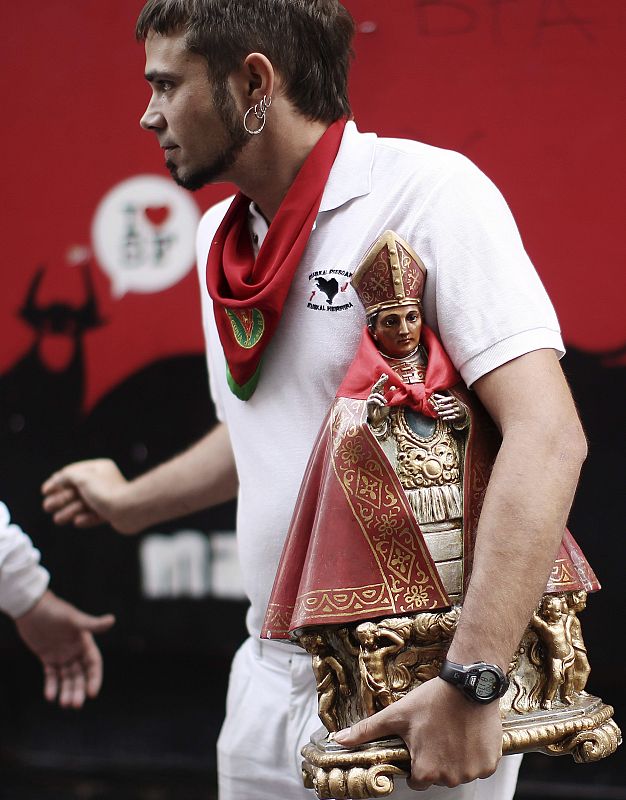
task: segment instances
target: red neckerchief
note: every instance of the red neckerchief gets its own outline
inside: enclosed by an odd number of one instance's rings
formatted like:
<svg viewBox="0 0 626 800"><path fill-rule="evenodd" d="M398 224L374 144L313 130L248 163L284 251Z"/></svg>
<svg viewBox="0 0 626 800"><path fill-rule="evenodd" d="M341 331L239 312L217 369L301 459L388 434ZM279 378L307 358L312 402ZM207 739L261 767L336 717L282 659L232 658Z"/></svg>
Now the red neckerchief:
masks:
<svg viewBox="0 0 626 800"><path fill-rule="evenodd" d="M208 292L213 301L216 324L226 359L228 383L234 394L244 401L250 398L258 382L261 358L276 330L292 280L310 236L319 208L329 174L339 149L346 121L342 118L330 125L308 156L283 200L255 260L248 224L249 198L241 193L236 195L216 233L209 252L206 277Z"/></svg>
<svg viewBox="0 0 626 800"><path fill-rule="evenodd" d="M461 380L453 365L433 331L424 325L421 332L421 340L428 354L424 383L405 384L379 352L367 328L364 329L358 351L337 393L337 397L345 397L364 400L370 395L373 386L384 373L389 378L382 392L389 406L409 406L414 410L427 416L435 418L437 414L428 401L434 392L449 389Z"/></svg>

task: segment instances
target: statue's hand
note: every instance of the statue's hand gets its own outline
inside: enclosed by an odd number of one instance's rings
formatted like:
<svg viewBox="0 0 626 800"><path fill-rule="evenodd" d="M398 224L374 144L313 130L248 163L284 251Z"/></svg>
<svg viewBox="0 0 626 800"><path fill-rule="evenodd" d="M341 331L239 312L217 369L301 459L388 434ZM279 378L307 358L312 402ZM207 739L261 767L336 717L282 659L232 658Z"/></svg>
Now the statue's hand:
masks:
<svg viewBox="0 0 626 800"><path fill-rule="evenodd" d="M380 393L373 393L368 396L366 403L367 403L368 412L375 410L379 410L387 405L385 397Z"/></svg>
<svg viewBox="0 0 626 800"><path fill-rule="evenodd" d="M387 402L383 394L384 387L388 380L388 376L384 373L376 382L372 388L371 392L366 402L368 421L372 427L378 427L382 425L388 414Z"/></svg>
<svg viewBox="0 0 626 800"><path fill-rule="evenodd" d="M371 392L371 396L375 394L381 394L381 397L385 386L388 381L389 377L386 373L383 373L376 382L373 386ZM387 402L383 398L383 402Z"/></svg>
<svg viewBox="0 0 626 800"><path fill-rule="evenodd" d="M465 405L452 395L448 395L433 393L428 401L436 412L439 418L456 426L462 426L467 422L468 414Z"/></svg>

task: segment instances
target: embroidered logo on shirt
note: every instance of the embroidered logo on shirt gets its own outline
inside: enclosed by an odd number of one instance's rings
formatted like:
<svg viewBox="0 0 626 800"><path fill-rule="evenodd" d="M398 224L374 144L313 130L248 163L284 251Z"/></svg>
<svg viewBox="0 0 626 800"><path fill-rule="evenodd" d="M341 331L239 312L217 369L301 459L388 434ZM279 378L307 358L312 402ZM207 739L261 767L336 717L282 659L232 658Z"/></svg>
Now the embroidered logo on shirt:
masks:
<svg viewBox="0 0 626 800"><path fill-rule="evenodd" d="M326 270L317 270L309 274L310 293L308 299L307 308L317 311L343 311L353 307L353 303L349 299L347 293L350 289L350 280L352 272L341 270L330 269Z"/></svg>

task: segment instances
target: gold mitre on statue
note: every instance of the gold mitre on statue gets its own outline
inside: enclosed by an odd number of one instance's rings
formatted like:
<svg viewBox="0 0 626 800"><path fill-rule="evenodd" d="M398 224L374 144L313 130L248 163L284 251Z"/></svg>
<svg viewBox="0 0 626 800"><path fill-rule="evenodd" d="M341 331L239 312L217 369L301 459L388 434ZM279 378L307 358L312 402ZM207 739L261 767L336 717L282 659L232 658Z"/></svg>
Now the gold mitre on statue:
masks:
<svg viewBox="0 0 626 800"><path fill-rule="evenodd" d="M368 316L388 307L420 303L423 294L426 277L426 267L408 243L392 230L386 230L371 247L352 276L351 283L364 306Z"/></svg>

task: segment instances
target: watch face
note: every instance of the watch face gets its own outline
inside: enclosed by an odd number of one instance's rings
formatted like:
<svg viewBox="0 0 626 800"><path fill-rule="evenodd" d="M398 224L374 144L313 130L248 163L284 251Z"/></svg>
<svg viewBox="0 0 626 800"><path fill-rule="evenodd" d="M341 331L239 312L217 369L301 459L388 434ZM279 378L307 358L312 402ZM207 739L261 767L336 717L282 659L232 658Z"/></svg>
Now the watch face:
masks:
<svg viewBox="0 0 626 800"><path fill-rule="evenodd" d="M486 699L492 697L497 691L498 681L497 677L493 672L486 670L480 672L475 687L475 693L478 698Z"/></svg>

